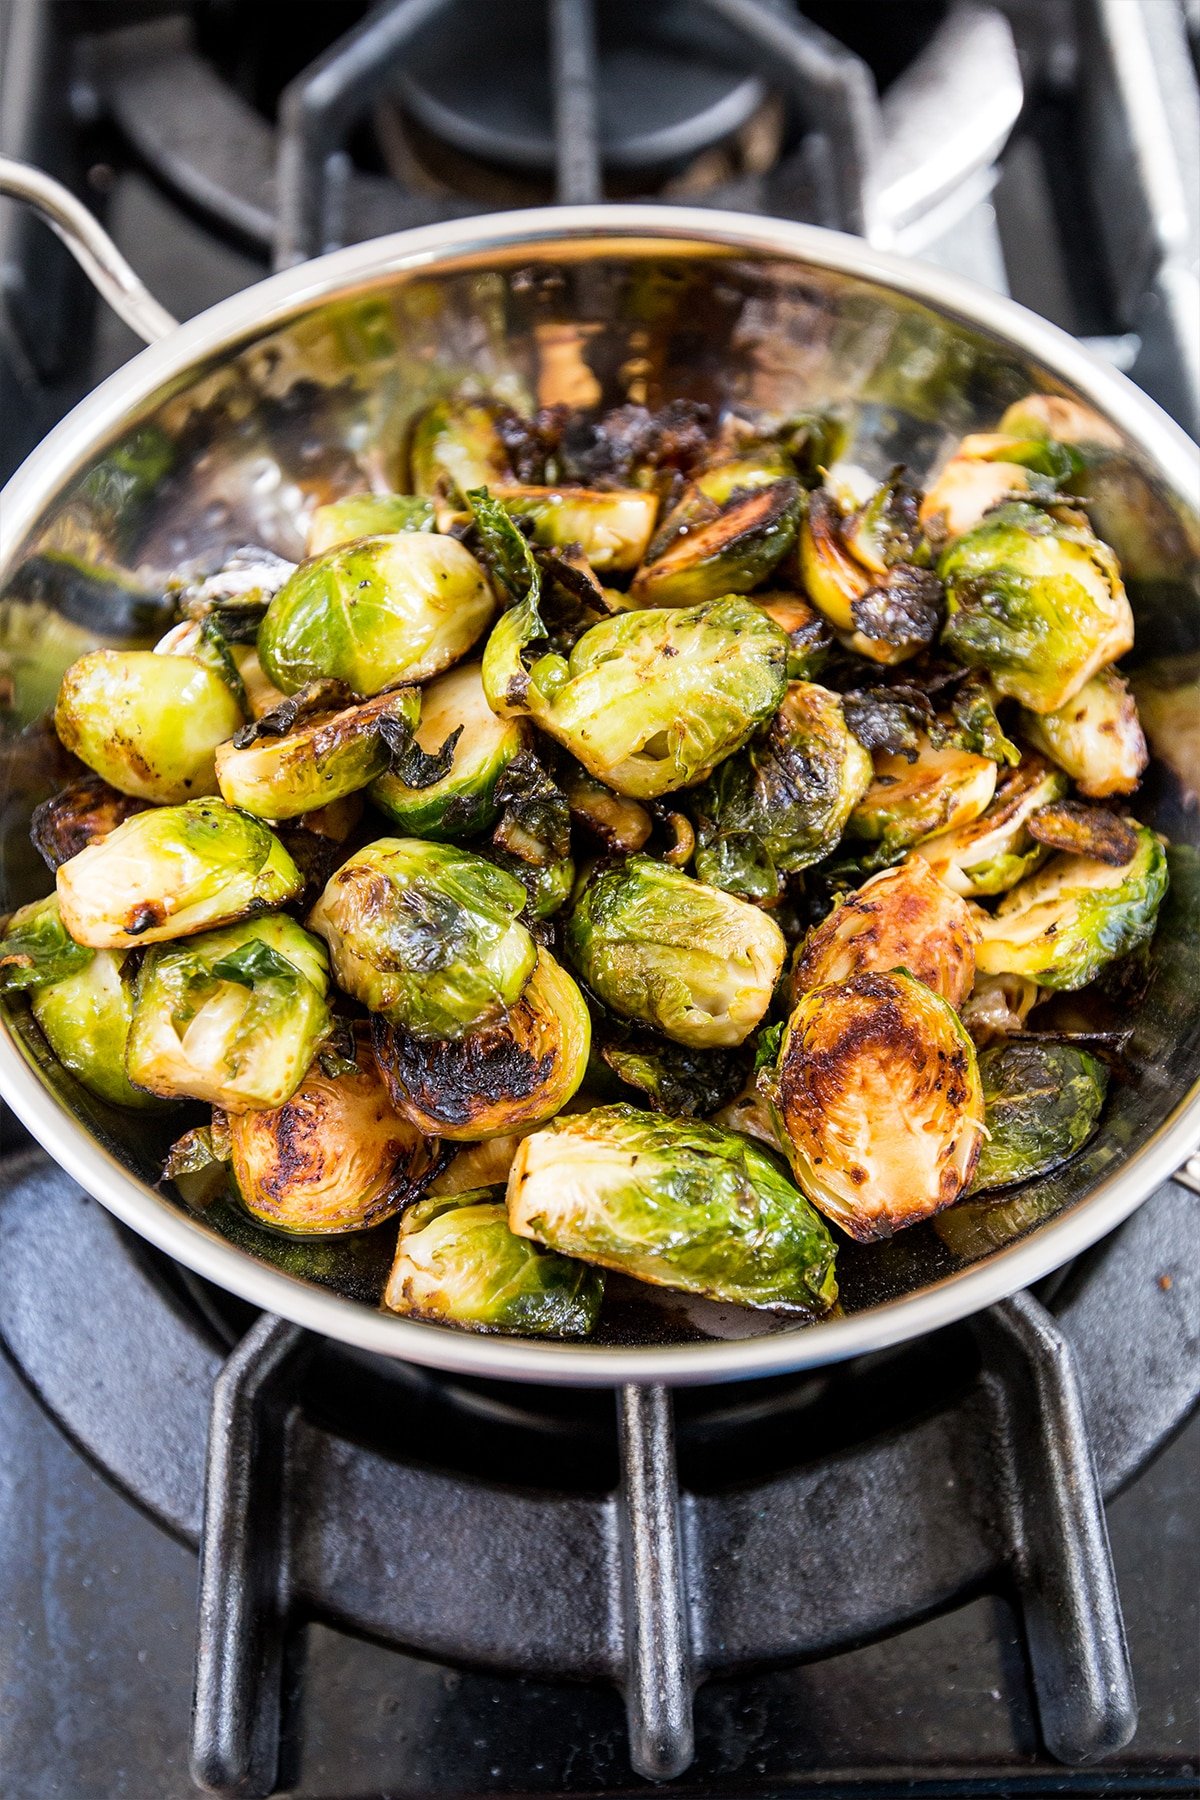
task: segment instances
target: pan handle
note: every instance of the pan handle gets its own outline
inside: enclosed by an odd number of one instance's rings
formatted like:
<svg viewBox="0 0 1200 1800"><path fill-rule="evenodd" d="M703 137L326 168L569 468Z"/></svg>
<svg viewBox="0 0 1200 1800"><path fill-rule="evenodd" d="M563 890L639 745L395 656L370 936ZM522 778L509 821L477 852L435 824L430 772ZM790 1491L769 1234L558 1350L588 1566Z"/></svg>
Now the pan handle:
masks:
<svg viewBox="0 0 1200 1800"><path fill-rule="evenodd" d="M101 295L125 323L147 343L159 342L177 328L177 321L155 300L91 212L63 185L35 167L7 157L0 157L0 194L25 202L41 215L69 249Z"/></svg>

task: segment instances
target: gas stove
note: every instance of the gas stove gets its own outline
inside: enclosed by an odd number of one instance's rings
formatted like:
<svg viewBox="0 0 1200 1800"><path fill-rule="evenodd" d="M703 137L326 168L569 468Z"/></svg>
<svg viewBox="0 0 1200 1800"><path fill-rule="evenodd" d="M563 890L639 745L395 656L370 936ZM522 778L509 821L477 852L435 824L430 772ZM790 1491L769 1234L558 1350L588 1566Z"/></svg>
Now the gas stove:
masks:
<svg viewBox="0 0 1200 1800"><path fill-rule="evenodd" d="M1194 1195L1172 1183L1078 1264L973 1323L844 1368L732 1387L609 1394L455 1379L342 1351L244 1307L148 1250L7 1126L0 1169L0 1424L7 1447L0 1487L0 1793L91 1800L181 1800L202 1791L342 1799L635 1794L649 1788L693 1796L1193 1793L1200 1748L1195 1496L1200 1444L1200 1215ZM63 176L96 208L163 303L184 318L265 273L330 246L434 219L539 202L650 197L816 219L1001 287L1093 343L1195 431L1200 395L1193 340L1198 249L1196 46L1177 0L794 5L763 0L586 1L312 0L287 14L235 0L110 0L106 6L0 0L0 147ZM0 211L0 473L135 345L120 324L96 312L60 245L11 209Z"/></svg>

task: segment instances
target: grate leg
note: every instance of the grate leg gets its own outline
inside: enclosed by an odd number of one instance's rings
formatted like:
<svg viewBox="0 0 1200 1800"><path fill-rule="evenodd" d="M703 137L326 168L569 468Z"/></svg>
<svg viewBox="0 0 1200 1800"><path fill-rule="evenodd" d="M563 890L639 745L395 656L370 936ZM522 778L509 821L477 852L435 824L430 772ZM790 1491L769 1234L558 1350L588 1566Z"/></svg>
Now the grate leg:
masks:
<svg viewBox="0 0 1200 1800"><path fill-rule="evenodd" d="M1137 1709L1116 1580L1072 1348L1050 1313L1027 1293L992 1308L979 1323L992 1386L998 1390L1002 1426L1000 1452L1008 1509L1010 1556L1018 1585L1043 1740L1048 1751L1065 1764L1085 1764L1128 1743L1136 1728Z"/></svg>
<svg viewBox="0 0 1200 1800"><path fill-rule="evenodd" d="M230 1355L215 1383L210 1417L204 1515L200 1549L199 1598L191 1756L192 1776L200 1787L220 1795L268 1796L275 1787L278 1766L284 1614L283 1584L285 1565L281 1495L284 1454L285 1396L291 1392L297 1356L307 1337L298 1327L265 1314Z"/></svg>
<svg viewBox="0 0 1200 1800"><path fill-rule="evenodd" d="M693 1673L681 1541L678 1486L674 1447L671 1396L664 1387L629 1385L618 1396L621 1469L620 1509L625 1611L625 1687L632 1767L650 1780L678 1776L690 1765L694 1752L692 1712Z"/></svg>

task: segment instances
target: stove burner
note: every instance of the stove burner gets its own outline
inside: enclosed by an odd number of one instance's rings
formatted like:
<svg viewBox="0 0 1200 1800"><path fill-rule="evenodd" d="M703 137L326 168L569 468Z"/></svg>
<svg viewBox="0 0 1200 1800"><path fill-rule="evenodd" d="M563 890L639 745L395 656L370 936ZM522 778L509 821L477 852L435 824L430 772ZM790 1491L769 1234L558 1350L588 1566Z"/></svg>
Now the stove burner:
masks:
<svg viewBox="0 0 1200 1800"><path fill-rule="evenodd" d="M766 97L764 83L739 69L718 26L683 0L664 0L649 9L642 0L612 0L597 10L596 75L599 156L605 169L650 172L675 166L722 142L747 124ZM422 127L464 153L514 169L549 173L555 168L554 98L548 14L544 7L497 7L492 0L453 0L416 44L397 85L403 104ZM472 56L463 58L462 44L471 44Z"/></svg>

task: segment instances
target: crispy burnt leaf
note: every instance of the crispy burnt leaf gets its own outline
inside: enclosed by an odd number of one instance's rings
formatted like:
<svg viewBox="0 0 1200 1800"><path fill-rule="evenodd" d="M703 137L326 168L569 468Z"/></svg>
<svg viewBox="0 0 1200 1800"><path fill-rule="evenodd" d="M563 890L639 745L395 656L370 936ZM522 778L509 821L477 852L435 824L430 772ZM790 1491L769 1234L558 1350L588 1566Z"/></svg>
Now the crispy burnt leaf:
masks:
<svg viewBox="0 0 1200 1800"><path fill-rule="evenodd" d="M933 707L927 695L917 687L907 684L892 684L853 689L842 695L842 706L847 725L859 742L868 750L903 755L911 761L916 760L921 734L928 733L933 717Z"/></svg>
<svg viewBox="0 0 1200 1800"><path fill-rule="evenodd" d="M466 496L473 515L478 541L476 547L477 555L495 581L499 583L515 603L530 601L535 608L540 600L541 574L531 546L502 504L491 496L487 487L470 490Z"/></svg>
<svg viewBox="0 0 1200 1800"><path fill-rule="evenodd" d="M650 1110L677 1117L709 1117L731 1102L744 1086L748 1071L748 1058L743 1050L696 1050L643 1037L636 1037L602 1047L601 1058L623 1083L641 1092Z"/></svg>
<svg viewBox="0 0 1200 1800"><path fill-rule="evenodd" d="M1070 800L1063 800L1045 805L1032 814L1026 825L1031 836L1054 849L1093 858L1116 867L1126 866L1138 852L1137 832L1125 819L1104 808Z"/></svg>
<svg viewBox="0 0 1200 1800"><path fill-rule="evenodd" d="M236 749L245 749L264 737L286 737L307 720L317 715L338 711L360 703L360 698L339 679L323 679L308 683L297 692L282 701L269 712L244 726L232 739Z"/></svg>
<svg viewBox="0 0 1200 1800"><path fill-rule="evenodd" d="M892 568L886 584L875 586L849 605L854 625L864 637L896 646L930 644L936 639L944 616L945 595L938 577L931 571L905 565Z"/></svg>
<svg viewBox="0 0 1200 1800"><path fill-rule="evenodd" d="M508 764L497 782L494 798L503 811L492 837L495 845L526 862L541 866L561 861L570 855L570 809L566 796L549 774L533 750L524 750Z"/></svg>

